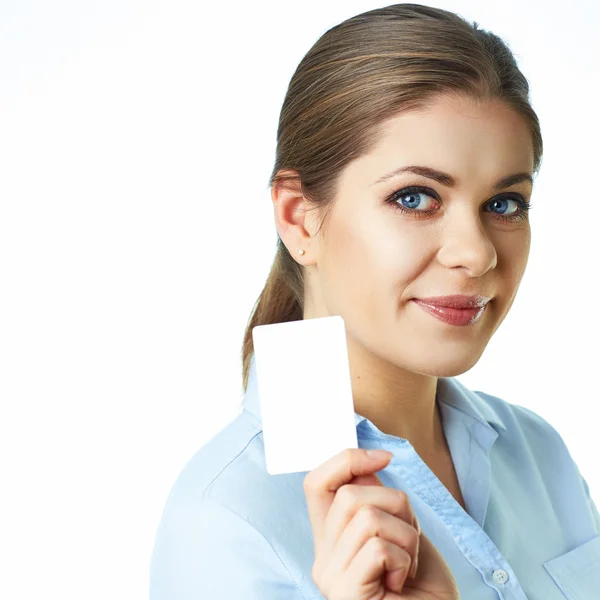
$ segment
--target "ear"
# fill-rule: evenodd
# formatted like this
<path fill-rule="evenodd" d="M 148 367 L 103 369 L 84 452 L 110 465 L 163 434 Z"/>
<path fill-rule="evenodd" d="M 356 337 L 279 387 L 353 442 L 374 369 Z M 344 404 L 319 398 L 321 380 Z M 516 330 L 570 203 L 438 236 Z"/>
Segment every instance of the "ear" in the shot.
<path fill-rule="evenodd" d="M 287 169 L 281 171 L 277 174 L 286 178 L 282 181 L 276 181 L 271 188 L 271 195 L 274 206 L 274 214 L 277 230 L 282 241 L 296 261 L 305 266 L 316 263 L 316 253 L 318 246 L 318 241 L 315 235 L 317 224 L 314 219 L 315 205 L 309 205 L 302 192 L 301 180 L 297 171 Z M 300 249 L 306 250 L 303 255 L 298 254 Z"/>

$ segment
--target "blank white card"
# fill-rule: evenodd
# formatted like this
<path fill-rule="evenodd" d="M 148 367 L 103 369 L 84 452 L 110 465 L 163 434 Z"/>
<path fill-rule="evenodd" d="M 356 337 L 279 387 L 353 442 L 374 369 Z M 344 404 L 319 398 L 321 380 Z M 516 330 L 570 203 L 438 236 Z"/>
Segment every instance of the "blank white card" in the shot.
<path fill-rule="evenodd" d="M 345 327 L 342 316 L 330 316 L 254 327 L 252 332 L 267 471 L 271 475 L 312 470 L 345 448 L 358 448 Z"/>

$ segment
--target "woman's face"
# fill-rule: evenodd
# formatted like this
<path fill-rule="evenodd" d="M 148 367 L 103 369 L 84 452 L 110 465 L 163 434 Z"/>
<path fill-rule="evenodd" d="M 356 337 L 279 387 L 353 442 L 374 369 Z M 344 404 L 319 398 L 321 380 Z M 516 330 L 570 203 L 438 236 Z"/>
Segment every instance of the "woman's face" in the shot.
<path fill-rule="evenodd" d="M 503 321 L 514 300 L 528 260 L 531 232 L 526 210 L 521 205 L 531 197 L 532 185 L 528 179 L 495 190 L 496 181 L 518 173 L 533 174 L 533 152 L 530 132 L 521 117 L 499 101 L 476 104 L 473 100 L 443 97 L 425 111 L 407 113 L 387 121 L 375 149 L 349 164 L 340 175 L 336 198 L 326 228 L 310 243 L 315 262 L 306 275 L 305 319 L 340 314 L 345 320 L 349 352 L 359 350 L 411 371 L 438 376 L 453 376 L 469 370 L 478 360 L 491 337 Z M 491 299 L 477 322 L 462 326 L 445 323 L 422 308 L 414 299 L 454 294 L 486 296 Z M 442 172 L 454 178 L 454 185 L 409 172 L 386 176 L 400 168 L 417 165 Z M 425 186 L 424 191 L 402 191 L 409 186 Z"/>

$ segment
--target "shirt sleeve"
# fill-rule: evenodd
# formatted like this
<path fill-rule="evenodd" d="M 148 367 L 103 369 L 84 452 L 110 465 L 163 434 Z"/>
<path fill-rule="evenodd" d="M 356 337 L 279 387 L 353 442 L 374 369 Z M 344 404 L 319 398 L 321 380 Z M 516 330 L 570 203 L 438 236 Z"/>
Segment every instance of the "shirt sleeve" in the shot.
<path fill-rule="evenodd" d="M 236 598 L 247 600 L 267 600 L 285 598 L 291 600 L 305 600 L 286 566 L 266 538 L 253 526 L 230 509 L 204 496 L 200 502 L 170 504 L 165 510 L 158 531 L 150 566 L 150 600 L 222 600 Z"/>

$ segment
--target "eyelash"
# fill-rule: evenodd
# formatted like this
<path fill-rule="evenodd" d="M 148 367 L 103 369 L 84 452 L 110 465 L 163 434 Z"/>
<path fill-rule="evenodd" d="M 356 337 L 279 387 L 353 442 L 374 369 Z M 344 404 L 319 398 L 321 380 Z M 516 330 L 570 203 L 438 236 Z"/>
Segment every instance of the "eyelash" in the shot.
<path fill-rule="evenodd" d="M 421 186 L 410 186 L 394 192 L 384 201 L 392 205 L 395 209 L 403 213 L 420 218 L 426 217 L 434 213 L 440 209 L 435 209 L 427 211 L 421 211 L 405 207 L 398 203 L 399 198 L 412 193 L 422 193 L 434 198 L 438 203 L 440 201 L 437 195 L 432 189 Z M 521 211 L 513 215 L 506 216 L 490 211 L 496 218 L 506 222 L 517 222 L 528 218 L 528 212 L 532 207 L 531 203 L 523 199 L 520 194 L 507 194 L 493 199 L 506 199 L 515 201 L 520 205 Z"/>

